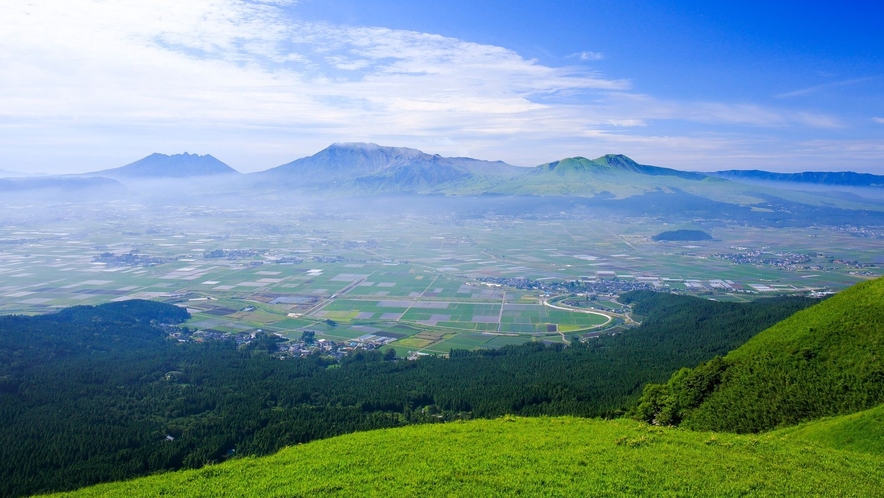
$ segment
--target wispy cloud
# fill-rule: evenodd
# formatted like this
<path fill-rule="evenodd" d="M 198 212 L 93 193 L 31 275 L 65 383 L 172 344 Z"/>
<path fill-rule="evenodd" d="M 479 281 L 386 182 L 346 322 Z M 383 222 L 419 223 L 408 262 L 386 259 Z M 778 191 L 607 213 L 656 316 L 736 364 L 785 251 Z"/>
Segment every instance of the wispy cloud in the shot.
<path fill-rule="evenodd" d="M 863 83 L 877 79 L 880 76 L 871 76 L 869 77 L 857 78 L 822 84 L 783 93 L 776 95 L 777 98 L 787 98 L 805 96 L 818 93 L 826 90 Z"/>
<path fill-rule="evenodd" d="M 600 52 L 590 51 L 583 51 L 568 55 L 568 58 L 576 58 L 582 61 L 596 61 L 604 59 L 604 54 Z"/>
<path fill-rule="evenodd" d="M 581 68 L 552 68 L 524 58 L 509 50 L 430 34 L 380 28 L 360 28 L 298 23 L 273 4 L 246 1 L 192 2 L 155 1 L 139 2 L 72 0 L 6 6 L 0 12 L 13 28 L 5 31 L 0 41 L 5 52 L 2 111 L 6 116 L 39 117 L 77 115 L 81 118 L 174 118 L 178 117 L 289 122 L 299 111 L 298 120 L 336 120 L 341 112 L 436 111 L 459 113 L 511 114 L 544 107 L 534 103 L 531 97 L 569 91 L 628 90 L 629 81 L 606 78 Z"/>
<path fill-rule="evenodd" d="M 874 117 L 873 116 L 872 121 L 880 124 L 884 124 L 884 118 L 880 117 Z"/>
<path fill-rule="evenodd" d="M 638 150 L 648 141 L 637 130 L 652 134 L 656 122 L 690 122 L 699 126 L 790 127 L 829 128 L 841 125 L 835 117 L 744 103 L 669 101 L 635 91 L 630 79 L 610 77 L 579 64 L 555 68 L 505 48 L 426 33 L 377 27 L 344 26 L 298 20 L 296 2 L 265 0 L 36 0 L 0 3 L 0 127 L 5 150 L 33 156 L 59 150 L 127 142 L 130 148 L 189 141 L 205 146 L 204 153 L 239 148 L 247 169 L 267 167 L 336 140 L 367 140 L 413 146 L 438 146 L 433 152 L 479 155 L 526 165 L 540 163 L 567 150 L 630 145 Z M 661 147 L 680 147 L 694 139 L 698 150 L 720 142 L 686 135 L 653 143 Z M 601 60 L 600 52 L 582 52 L 571 56 L 582 61 Z"/>

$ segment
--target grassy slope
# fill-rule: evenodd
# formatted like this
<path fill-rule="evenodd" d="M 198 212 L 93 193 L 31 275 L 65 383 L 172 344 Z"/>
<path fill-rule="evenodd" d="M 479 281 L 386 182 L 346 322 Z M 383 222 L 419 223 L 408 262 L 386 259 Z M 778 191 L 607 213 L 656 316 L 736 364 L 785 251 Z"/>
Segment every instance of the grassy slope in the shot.
<path fill-rule="evenodd" d="M 845 416 L 827 418 L 776 431 L 772 434 L 786 439 L 811 441 L 820 445 L 832 448 L 841 449 L 878 455 L 884 455 L 884 404 L 874 408 Z"/>
<path fill-rule="evenodd" d="M 715 359 L 694 369 L 677 372 L 665 386 L 648 385 L 635 412 L 640 418 L 665 425 L 681 423 L 685 427 L 701 430 L 723 430 L 737 432 L 759 432 L 789 426 L 823 417 L 853 413 L 884 403 L 884 305 L 884 278 L 859 284 L 815 306 L 800 312 L 759 334 L 723 359 Z"/>
<path fill-rule="evenodd" d="M 158 475 L 123 483 L 101 485 L 60 496 L 289 496 L 370 496 L 374 495 L 489 496 L 631 496 L 652 494 L 656 496 L 728 496 L 759 495 L 804 496 L 877 495 L 884 486 L 884 456 L 841 451 L 774 435 L 748 436 L 659 428 L 628 420 L 603 421 L 572 418 L 510 418 L 421 426 L 357 433 L 289 448 L 271 457 L 241 459 L 197 470 Z"/>
<path fill-rule="evenodd" d="M 884 278 L 856 285 L 816 306 L 800 312 L 761 333 L 724 358 L 728 366 L 722 383 L 686 420 L 689 426 L 700 429 L 751 431 L 772 429 L 822 417 L 852 413 L 878 405 L 884 401 Z"/>

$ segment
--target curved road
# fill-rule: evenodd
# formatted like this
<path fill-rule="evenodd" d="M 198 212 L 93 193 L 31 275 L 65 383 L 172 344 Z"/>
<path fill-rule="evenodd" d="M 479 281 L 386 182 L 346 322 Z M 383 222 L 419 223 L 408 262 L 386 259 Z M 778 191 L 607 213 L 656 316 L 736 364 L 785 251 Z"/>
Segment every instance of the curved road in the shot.
<path fill-rule="evenodd" d="M 543 300 L 542 304 L 551 308 L 561 310 L 572 312 L 591 314 L 602 316 L 607 319 L 604 323 L 592 326 L 582 330 L 588 330 L 603 327 L 609 324 L 614 318 L 610 315 L 602 312 L 586 310 L 581 310 L 581 309 L 565 307 L 552 304 L 547 300 Z M 563 332 L 559 331 L 558 332 L 562 337 L 563 341 L 567 344 L 567 340 Z"/>

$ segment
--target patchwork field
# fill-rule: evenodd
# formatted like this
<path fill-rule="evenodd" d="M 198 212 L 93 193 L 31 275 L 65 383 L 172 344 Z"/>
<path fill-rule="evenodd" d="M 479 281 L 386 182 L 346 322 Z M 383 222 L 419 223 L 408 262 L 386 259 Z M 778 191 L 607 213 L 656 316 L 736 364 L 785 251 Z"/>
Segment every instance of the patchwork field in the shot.
<path fill-rule="evenodd" d="M 226 332 L 262 330 L 294 336 L 311 329 L 320 337 L 337 341 L 359 341 L 366 337 L 402 352 L 446 353 L 453 348 L 495 347 L 532 340 L 569 341 L 571 335 L 621 325 L 625 319 L 615 295 L 636 286 L 673 290 L 723 300 L 750 300 L 764 295 L 835 291 L 878 274 L 884 257 L 879 250 L 880 230 L 819 227 L 790 230 L 720 225 L 711 230 L 713 241 L 680 243 L 651 241 L 651 236 L 669 228 L 650 219 L 565 218 L 557 220 L 489 217 L 470 219 L 410 216 L 398 218 L 318 217 L 307 211 L 290 212 L 169 206 L 153 209 L 148 217 L 140 206 L 118 204 L 71 211 L 63 205 L 37 212 L 25 206 L 5 206 L 0 227 L 0 313 L 42 313 L 68 306 L 137 298 L 164 300 L 186 306 L 194 316 L 188 325 L 202 330 Z M 563 305 L 557 297 L 575 293 L 579 302 Z"/>

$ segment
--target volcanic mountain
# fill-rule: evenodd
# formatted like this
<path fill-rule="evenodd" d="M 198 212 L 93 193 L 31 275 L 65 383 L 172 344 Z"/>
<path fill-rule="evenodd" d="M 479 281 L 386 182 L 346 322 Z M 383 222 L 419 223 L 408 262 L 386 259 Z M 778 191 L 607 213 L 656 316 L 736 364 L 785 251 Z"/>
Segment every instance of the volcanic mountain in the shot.
<path fill-rule="evenodd" d="M 461 157 L 450 158 L 427 154 L 416 149 L 380 146 L 372 143 L 335 143 L 314 155 L 296 160 L 254 175 L 258 185 L 286 185 L 296 187 L 306 186 L 330 188 L 354 188 L 364 192 L 393 191 L 423 192 L 434 190 L 441 185 L 481 178 L 497 178 L 504 179 L 516 176 L 526 170 L 500 161 L 493 162 Z"/>
<path fill-rule="evenodd" d="M 229 166 L 210 155 L 202 155 L 185 153 L 181 154 L 169 155 L 155 153 L 133 163 L 117 168 L 99 171 L 89 175 L 92 176 L 102 176 L 114 178 L 137 179 L 150 179 L 173 178 L 228 175 L 237 175 L 241 174 Z"/>

